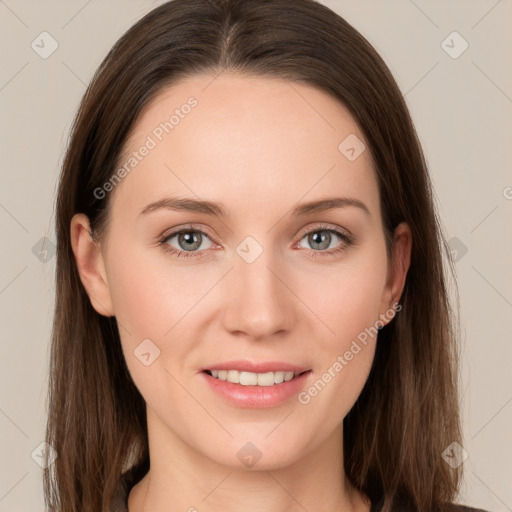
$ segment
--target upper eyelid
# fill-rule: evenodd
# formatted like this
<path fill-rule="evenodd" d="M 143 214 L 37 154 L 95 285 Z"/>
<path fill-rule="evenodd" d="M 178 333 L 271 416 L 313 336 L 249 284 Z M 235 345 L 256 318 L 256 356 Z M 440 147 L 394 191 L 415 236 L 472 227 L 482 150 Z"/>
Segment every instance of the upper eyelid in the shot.
<path fill-rule="evenodd" d="M 205 235 L 213 241 L 214 237 L 207 229 L 200 227 L 189 226 L 186 226 L 175 229 L 171 229 L 170 231 L 164 233 L 160 238 L 162 240 L 166 240 L 175 236 L 183 232 L 193 231 L 196 232 L 200 232 Z"/>
<path fill-rule="evenodd" d="M 322 224 L 316 226 L 305 228 L 299 232 L 301 237 L 312 232 L 321 231 L 329 231 L 340 232 L 344 235 L 348 237 L 352 236 L 349 230 L 340 226 L 330 226 Z"/>

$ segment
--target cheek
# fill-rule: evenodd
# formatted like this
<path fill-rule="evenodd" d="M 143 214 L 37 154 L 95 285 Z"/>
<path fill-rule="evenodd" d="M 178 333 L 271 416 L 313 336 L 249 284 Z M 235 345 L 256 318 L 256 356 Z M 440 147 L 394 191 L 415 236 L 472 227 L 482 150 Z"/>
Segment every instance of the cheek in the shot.
<path fill-rule="evenodd" d="M 310 308 L 315 317 L 321 320 L 324 327 L 318 341 L 324 344 L 323 348 L 329 351 L 336 350 L 342 350 L 354 338 L 365 329 L 373 326 L 378 318 L 387 276 L 387 262 L 384 250 L 379 247 L 374 247 L 352 255 L 339 265 L 326 266 L 324 270 L 297 277 L 298 288 L 294 288 L 298 294 Z"/>
<path fill-rule="evenodd" d="M 298 398 L 300 403 L 305 407 L 305 411 L 314 411 L 314 416 L 326 418 L 321 430 L 325 433 L 329 432 L 339 424 L 354 405 L 366 382 L 373 362 L 377 338 L 375 327 L 382 288 L 382 284 L 379 272 L 359 274 L 352 272 L 332 281 L 327 293 L 322 297 L 319 293 L 315 303 L 318 307 L 318 315 L 329 328 L 320 327 L 325 334 L 316 336 L 316 342 L 311 351 L 313 359 L 317 364 L 315 378 Z"/>
<path fill-rule="evenodd" d="M 179 266 L 166 262 L 165 257 L 148 257 L 148 250 L 134 251 L 124 253 L 121 245 L 117 251 L 112 251 L 111 258 L 119 263 L 111 267 L 109 278 L 111 291 L 117 320 L 129 331 L 131 336 L 136 337 L 162 339 L 194 306 L 205 292 L 206 288 L 205 282 L 198 273 L 180 270 Z M 160 250 L 155 248 L 153 252 Z"/>
<path fill-rule="evenodd" d="M 144 395 L 156 397 L 160 395 L 153 390 L 164 390 L 172 385 L 172 379 L 165 370 L 174 371 L 172 361 L 186 362 L 188 353 L 193 349 L 194 320 L 201 310 L 196 307 L 211 286 L 212 276 L 199 271 L 186 270 L 184 266 L 173 264 L 166 260 L 165 256 L 151 257 L 149 253 L 157 250 L 127 251 L 120 242 L 118 246 L 112 245 L 112 251 L 110 255 L 109 282 L 123 349 L 127 365 L 137 386 Z M 148 354 L 150 360 L 155 359 L 149 366 L 144 366 L 142 354 Z"/>
<path fill-rule="evenodd" d="M 304 409 L 303 416 L 305 420 L 309 417 L 323 418 L 322 424 L 319 428 L 323 434 L 327 435 L 340 424 L 355 404 L 368 378 L 374 357 L 375 345 L 374 341 L 363 344 L 357 341 L 353 344 L 349 343 L 347 350 L 343 350 L 333 353 L 309 387 L 305 388 L 298 396 L 298 401 Z"/>
<path fill-rule="evenodd" d="M 361 253 L 335 270 L 329 269 L 328 275 L 316 276 L 317 286 L 303 286 L 301 293 L 307 303 L 314 304 L 314 314 L 323 321 L 318 330 L 315 346 L 312 348 L 313 358 L 320 363 L 316 378 L 299 400 L 306 407 L 313 406 L 316 414 L 327 418 L 326 429 L 333 428 L 349 411 L 357 399 L 367 379 L 373 361 L 377 337 L 375 323 L 378 318 L 387 272 L 387 261 L 384 249 L 376 247 Z"/>
<path fill-rule="evenodd" d="M 356 270 L 344 272 L 335 278 L 329 285 L 328 293 L 323 300 L 322 307 L 325 311 L 326 321 L 335 333 L 333 337 L 344 341 L 355 336 L 361 331 L 373 324 L 377 318 L 380 304 L 383 286 L 382 276 L 378 269 L 374 268 L 360 273 Z"/>
<path fill-rule="evenodd" d="M 128 251 L 120 244 L 114 248 L 113 243 L 110 258 L 109 281 L 116 318 L 118 323 L 122 347 L 127 366 L 135 384 L 148 404 L 156 411 L 166 407 L 166 401 L 171 396 L 180 397 L 180 389 L 167 370 L 173 371 L 169 362 L 170 355 L 174 359 L 183 360 L 189 347 L 184 343 L 176 343 L 171 347 L 168 341 L 179 335 L 182 325 L 186 325 L 187 313 L 198 299 L 190 291 L 198 288 L 197 283 L 188 282 L 179 270 L 149 257 L 147 251 Z M 188 294 L 182 291 L 189 290 Z"/>

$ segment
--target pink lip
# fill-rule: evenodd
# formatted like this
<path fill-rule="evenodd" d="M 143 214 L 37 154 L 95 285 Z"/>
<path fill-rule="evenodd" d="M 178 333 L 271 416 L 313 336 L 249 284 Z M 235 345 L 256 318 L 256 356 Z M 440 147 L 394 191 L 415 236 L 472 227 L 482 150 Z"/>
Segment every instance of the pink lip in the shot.
<path fill-rule="evenodd" d="M 275 407 L 283 403 L 299 393 L 306 385 L 312 375 L 312 371 L 288 364 L 282 363 L 263 363 L 259 364 L 243 362 L 231 362 L 211 366 L 211 369 L 235 369 L 241 371 L 251 371 L 255 373 L 265 373 L 269 371 L 293 371 L 301 374 L 288 381 L 270 386 L 260 386 L 252 385 L 246 386 L 221 380 L 213 377 L 205 371 L 199 373 L 213 391 L 231 405 L 244 408 L 266 408 Z"/>
<path fill-rule="evenodd" d="M 306 371 L 310 368 L 294 365 L 289 363 L 273 361 L 269 362 L 261 362 L 259 363 L 248 360 L 238 360 L 236 361 L 231 361 L 219 363 L 213 363 L 210 365 L 203 368 L 202 371 L 207 370 L 232 370 L 245 371 L 255 373 L 263 373 L 279 371 L 292 371 L 296 373 L 301 373 Z"/>

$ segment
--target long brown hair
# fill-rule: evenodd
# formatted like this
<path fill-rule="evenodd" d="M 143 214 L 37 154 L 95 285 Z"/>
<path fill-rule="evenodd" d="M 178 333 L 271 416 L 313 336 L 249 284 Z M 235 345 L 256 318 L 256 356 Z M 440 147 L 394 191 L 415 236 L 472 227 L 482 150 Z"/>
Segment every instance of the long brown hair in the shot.
<path fill-rule="evenodd" d="M 76 212 L 86 213 L 99 240 L 109 219 L 109 197 L 99 199 L 94 191 L 112 177 L 132 127 L 145 107 L 161 91 L 186 76 L 232 70 L 254 76 L 271 77 L 310 84 L 335 97 L 349 109 L 367 141 L 378 179 L 383 221 L 390 256 L 393 229 L 403 220 L 411 226 L 413 240 L 411 263 L 401 301 L 402 309 L 395 319 L 380 330 L 373 366 L 363 391 L 344 420 L 344 465 L 349 480 L 385 512 L 403 507 L 413 511 L 443 511 L 456 496 L 461 475 L 444 461 L 441 453 L 453 442 L 461 443 L 457 370 L 458 332 L 449 300 L 447 270 L 455 273 L 437 213 L 427 166 L 406 103 L 388 68 L 369 42 L 340 16 L 315 0 L 172 0 L 152 10 L 122 36 L 103 61 L 85 93 L 75 119 L 60 178 L 56 208 L 57 263 L 56 268 L 56 294 L 49 378 L 49 407 L 46 439 L 59 456 L 44 474 L 45 501 L 51 510 L 62 512 L 107 511 L 122 473 L 133 485 L 150 469 L 145 404 L 126 367 L 115 317 L 103 317 L 94 310 L 79 277 L 70 242 L 70 221 Z"/>

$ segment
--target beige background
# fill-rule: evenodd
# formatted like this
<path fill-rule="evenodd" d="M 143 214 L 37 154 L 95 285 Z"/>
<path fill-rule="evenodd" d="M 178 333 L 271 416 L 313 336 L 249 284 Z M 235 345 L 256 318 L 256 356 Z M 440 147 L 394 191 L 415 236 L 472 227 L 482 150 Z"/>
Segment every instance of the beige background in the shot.
<path fill-rule="evenodd" d="M 330 0 L 323 2 L 338 12 L 366 36 L 387 62 L 405 95 L 428 159 L 447 238 L 458 253 L 457 269 L 461 299 L 462 345 L 461 377 L 466 459 L 463 466 L 465 478 L 459 501 L 495 512 L 512 511 L 512 338 L 510 334 L 512 313 L 512 159 L 511 152 L 512 104 L 512 0 L 373 0 Z M 48 253 L 39 251 L 43 236 L 55 243 L 53 206 L 58 175 L 71 122 L 85 87 L 108 50 L 124 31 L 159 2 L 127 0 L 66 0 L 58 1 L 0 0 L 0 29 L 2 64 L 0 68 L 1 169 L 0 180 L 0 224 L 2 243 L 0 258 L 0 316 L 1 320 L 0 397 L 0 511 L 43 511 L 41 469 L 30 456 L 44 438 L 48 351 L 52 317 L 55 259 L 47 240 Z M 30 45 L 45 30 L 59 43 L 55 52 L 44 60 Z M 466 40 L 470 47 L 455 59 L 443 49 L 458 54 Z M 461 35 L 446 39 L 454 30 Z"/>

